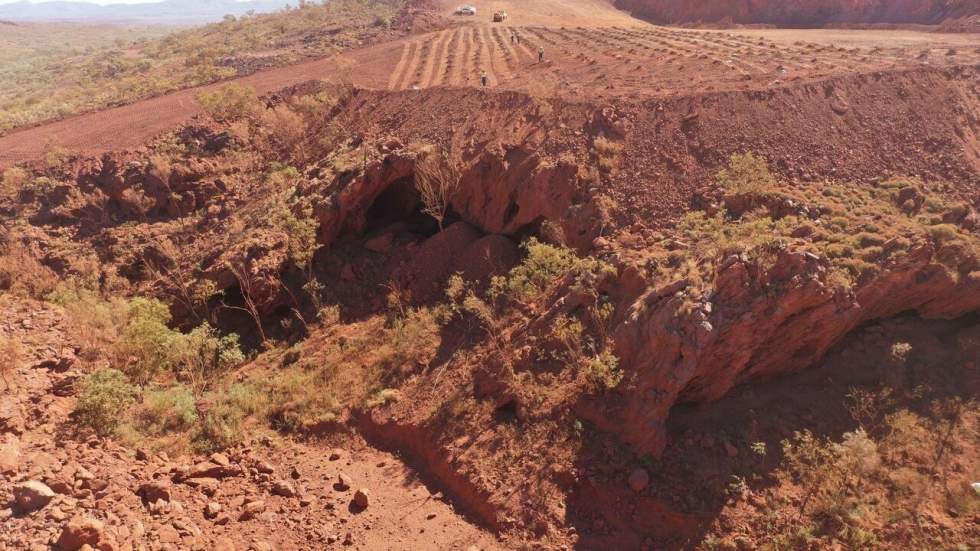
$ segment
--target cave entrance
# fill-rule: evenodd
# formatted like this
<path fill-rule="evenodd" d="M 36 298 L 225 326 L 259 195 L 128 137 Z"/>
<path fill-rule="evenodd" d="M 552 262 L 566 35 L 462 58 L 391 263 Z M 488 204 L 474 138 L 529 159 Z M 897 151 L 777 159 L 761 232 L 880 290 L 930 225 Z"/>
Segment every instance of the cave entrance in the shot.
<path fill-rule="evenodd" d="M 438 225 L 435 219 L 422 211 L 423 205 L 420 194 L 416 188 L 413 177 L 407 176 L 394 181 L 380 194 L 376 198 L 366 212 L 364 232 L 368 234 L 386 229 L 396 224 L 400 225 L 402 230 L 424 236 L 434 235 L 438 230 Z"/>

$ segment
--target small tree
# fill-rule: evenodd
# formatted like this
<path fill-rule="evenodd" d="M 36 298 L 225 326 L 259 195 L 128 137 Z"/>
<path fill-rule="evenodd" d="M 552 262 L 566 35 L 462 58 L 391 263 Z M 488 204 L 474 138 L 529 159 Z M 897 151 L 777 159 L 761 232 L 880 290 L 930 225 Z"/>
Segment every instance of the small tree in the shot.
<path fill-rule="evenodd" d="M 160 287 L 171 289 L 173 298 L 178 302 L 200 322 L 210 317 L 208 302 L 211 298 L 220 293 L 214 281 L 201 279 L 195 280 L 189 277 L 181 268 L 178 261 L 180 255 L 177 247 L 170 239 L 162 238 L 154 241 L 153 249 L 160 259 L 144 254 L 144 264 L 151 279 Z"/>
<path fill-rule="evenodd" d="M 268 340 L 264 332 L 260 311 L 258 305 L 255 301 L 253 288 L 254 282 L 251 274 L 243 261 L 241 262 L 229 262 L 226 264 L 238 283 L 245 306 L 241 307 L 224 304 L 224 306 L 231 309 L 243 311 L 249 314 L 253 320 L 258 330 L 260 338 L 264 345 Z"/>
<path fill-rule="evenodd" d="M 423 203 L 423 212 L 433 217 L 437 222 L 441 232 L 443 228 L 443 223 L 452 200 L 459 188 L 460 178 L 458 166 L 449 155 L 431 152 L 417 162 L 416 167 L 415 182 Z"/>

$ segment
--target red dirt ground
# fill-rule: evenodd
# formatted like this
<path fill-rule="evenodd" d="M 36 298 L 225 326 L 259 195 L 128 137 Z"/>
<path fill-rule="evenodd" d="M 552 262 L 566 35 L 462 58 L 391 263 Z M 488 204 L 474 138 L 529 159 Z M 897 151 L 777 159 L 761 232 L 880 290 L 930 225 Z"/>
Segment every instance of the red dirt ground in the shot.
<path fill-rule="evenodd" d="M 115 549 L 180 549 L 218 550 L 239 549 L 301 550 L 305 549 L 404 550 L 505 550 L 495 537 L 472 524 L 417 472 L 397 457 L 370 447 L 355 436 L 336 435 L 331 442 L 301 442 L 266 437 L 227 452 L 236 474 L 209 479 L 214 491 L 188 483 L 169 480 L 193 458 L 170 459 L 164 454 L 147 453 L 147 458 L 134 459 L 134 451 L 113 443 L 89 441 L 67 429 L 75 397 L 51 388 L 70 388 L 80 375 L 76 367 L 63 373 L 37 366 L 71 344 L 63 332 L 65 322 L 60 312 L 38 303 L 5 304 L 0 305 L 3 334 L 16 336 L 25 347 L 25 365 L 10 376 L 11 387 L 0 389 L 0 496 L 8 495 L 15 479 L 5 475 L 16 472 L 59 489 L 53 503 L 41 514 L 11 516 L 11 509 L 0 509 L 0 550 L 49 549 L 47 541 L 56 538 L 65 517 L 83 516 L 102 521 L 107 526 L 101 544 L 115 543 Z M 142 502 L 137 492 L 142 483 L 152 480 L 170 490 L 167 507 L 158 512 Z M 245 501 L 258 499 L 266 503 L 265 511 L 250 519 L 239 518 Z M 70 487 L 85 469 L 103 486 Z M 353 495 L 360 487 L 367 490 L 370 502 L 364 510 L 352 504 Z M 204 516 L 208 502 L 220 504 L 227 521 Z M 297 495 L 279 495 L 271 489 L 275 480 L 286 480 Z M 341 472 L 350 479 L 350 488 L 337 488 L 334 483 Z M 253 467 L 264 463 L 275 472 L 264 474 Z"/>

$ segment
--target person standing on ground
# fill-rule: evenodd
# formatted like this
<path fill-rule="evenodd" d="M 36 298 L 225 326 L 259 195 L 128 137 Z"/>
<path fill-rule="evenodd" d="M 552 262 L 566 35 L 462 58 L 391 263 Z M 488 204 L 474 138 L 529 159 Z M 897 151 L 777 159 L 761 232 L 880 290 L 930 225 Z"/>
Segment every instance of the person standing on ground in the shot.
<path fill-rule="evenodd" d="M 543 47 L 539 47 L 538 55 L 538 59 L 539 63 L 543 63 L 544 59 L 544 52 Z"/>
<path fill-rule="evenodd" d="M 480 76 L 480 80 L 482 87 L 486 87 L 488 83 L 488 77 L 486 71 L 481 69 Z"/>

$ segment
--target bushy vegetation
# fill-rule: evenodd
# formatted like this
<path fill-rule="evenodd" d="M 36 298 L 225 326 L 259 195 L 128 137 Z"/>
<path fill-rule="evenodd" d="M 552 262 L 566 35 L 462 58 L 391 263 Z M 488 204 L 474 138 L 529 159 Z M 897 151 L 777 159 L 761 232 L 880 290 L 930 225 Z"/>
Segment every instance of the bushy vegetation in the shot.
<path fill-rule="evenodd" d="M 207 91 L 199 93 L 196 98 L 204 110 L 216 121 L 222 123 L 232 123 L 260 116 L 264 106 L 261 103 L 254 89 L 249 87 L 236 84 L 230 84 L 213 91 Z"/>
<path fill-rule="evenodd" d="M 399 0 L 339 0 L 326 3 L 303 2 L 299 7 L 274 13 L 234 18 L 202 27 L 177 31 L 161 36 L 159 30 L 124 30 L 111 27 L 85 28 L 75 33 L 52 26 L 57 32 L 49 37 L 46 32 L 27 33 L 23 36 L 0 36 L 0 132 L 16 127 L 158 95 L 165 92 L 196 86 L 274 66 L 286 65 L 308 57 L 319 57 L 334 54 L 348 44 L 363 41 L 384 32 L 403 3 Z"/>
<path fill-rule="evenodd" d="M 100 435 L 107 436 L 114 434 L 123 422 L 126 413 L 139 397 L 139 389 L 130 383 L 126 375 L 117 369 L 105 368 L 94 372 L 86 377 L 81 386 L 75 410 L 76 418 Z"/>
<path fill-rule="evenodd" d="M 733 155 L 728 166 L 717 174 L 719 200 L 716 207 L 688 212 L 671 231 L 663 231 L 655 270 L 664 281 L 684 279 L 690 282 L 687 293 L 694 299 L 712 283 L 717 267 L 732 257 L 743 258 L 755 265 L 763 276 L 775 268 L 778 255 L 789 248 L 829 260 L 829 268 L 823 277 L 829 288 L 846 292 L 882 271 L 884 264 L 903 262 L 916 241 L 932 243 L 936 250 L 935 258 L 947 268 L 947 273 L 955 280 L 980 268 L 980 257 L 976 237 L 956 224 L 942 222 L 943 217 L 925 213 L 927 204 L 937 205 L 939 196 L 922 182 L 902 179 L 885 180 L 873 186 L 857 186 L 834 182 L 812 183 L 805 189 L 781 184 L 769 170 L 764 160 L 747 153 Z M 947 218 L 956 214 L 957 207 L 947 207 L 942 212 Z"/>
<path fill-rule="evenodd" d="M 767 191 L 776 184 L 776 180 L 770 171 L 766 161 L 750 152 L 740 154 L 732 154 L 727 167 L 719 171 L 717 178 L 720 185 L 729 192 L 736 193 L 757 193 Z"/>
<path fill-rule="evenodd" d="M 885 374 L 895 370 L 895 361 L 939 370 L 913 383 L 900 377 L 894 385 L 851 387 L 841 404 L 851 417 L 850 428 L 835 434 L 800 428 L 769 449 L 762 441 L 752 444 L 753 458 L 733 460 L 745 468 L 730 486 L 726 515 L 739 517 L 736 530 L 718 529 L 703 540 L 703 549 L 734 549 L 740 532 L 756 542 L 758 548 L 767 551 L 790 549 L 874 549 L 878 548 L 927 549 L 963 549 L 957 542 L 970 532 L 935 530 L 936 517 L 943 514 L 965 520 L 980 511 L 980 496 L 970 485 L 977 473 L 977 464 L 971 453 L 978 409 L 974 397 L 958 395 L 961 390 L 948 377 L 961 367 L 947 367 L 932 359 L 912 360 L 908 342 L 895 342 L 890 350 L 885 346 L 881 365 L 861 367 Z M 771 470 L 758 470 L 765 464 L 773 466 Z"/>
<path fill-rule="evenodd" d="M 119 436 L 133 443 L 154 442 L 159 445 L 183 449 L 187 441 L 204 432 L 204 421 L 211 421 L 199 411 L 198 402 L 212 386 L 223 386 L 223 375 L 246 360 L 235 334 L 222 335 L 206 322 L 186 333 L 170 328 L 171 316 L 168 306 L 159 300 L 138 297 L 131 299 L 106 299 L 73 281 L 61 286 L 49 295 L 49 301 L 63 308 L 68 318 L 70 335 L 82 345 L 82 358 L 106 358 L 112 367 L 97 370 L 87 377 L 81 386 L 75 414 L 80 423 L 102 436 Z"/>
<path fill-rule="evenodd" d="M 446 311 L 450 317 L 457 314 L 475 321 L 489 338 L 491 347 L 498 352 L 502 352 L 501 333 L 508 324 L 521 323 L 525 311 L 530 310 L 532 316 L 546 313 L 534 310 L 542 307 L 541 301 L 553 290 L 564 289 L 587 298 L 583 307 L 571 313 L 558 315 L 547 324 L 548 332 L 538 346 L 534 359 L 543 363 L 556 362 L 570 372 L 571 378 L 585 381 L 592 389 L 603 390 L 617 387 L 624 377 L 607 331 L 615 310 L 598 289 L 604 280 L 615 275 L 615 270 L 611 265 L 591 257 L 580 257 L 567 247 L 549 244 L 530 237 L 522 246 L 526 252 L 525 259 L 505 276 L 494 276 L 485 291 L 481 292 L 457 275 L 450 278 L 445 292 L 449 300 Z"/>

